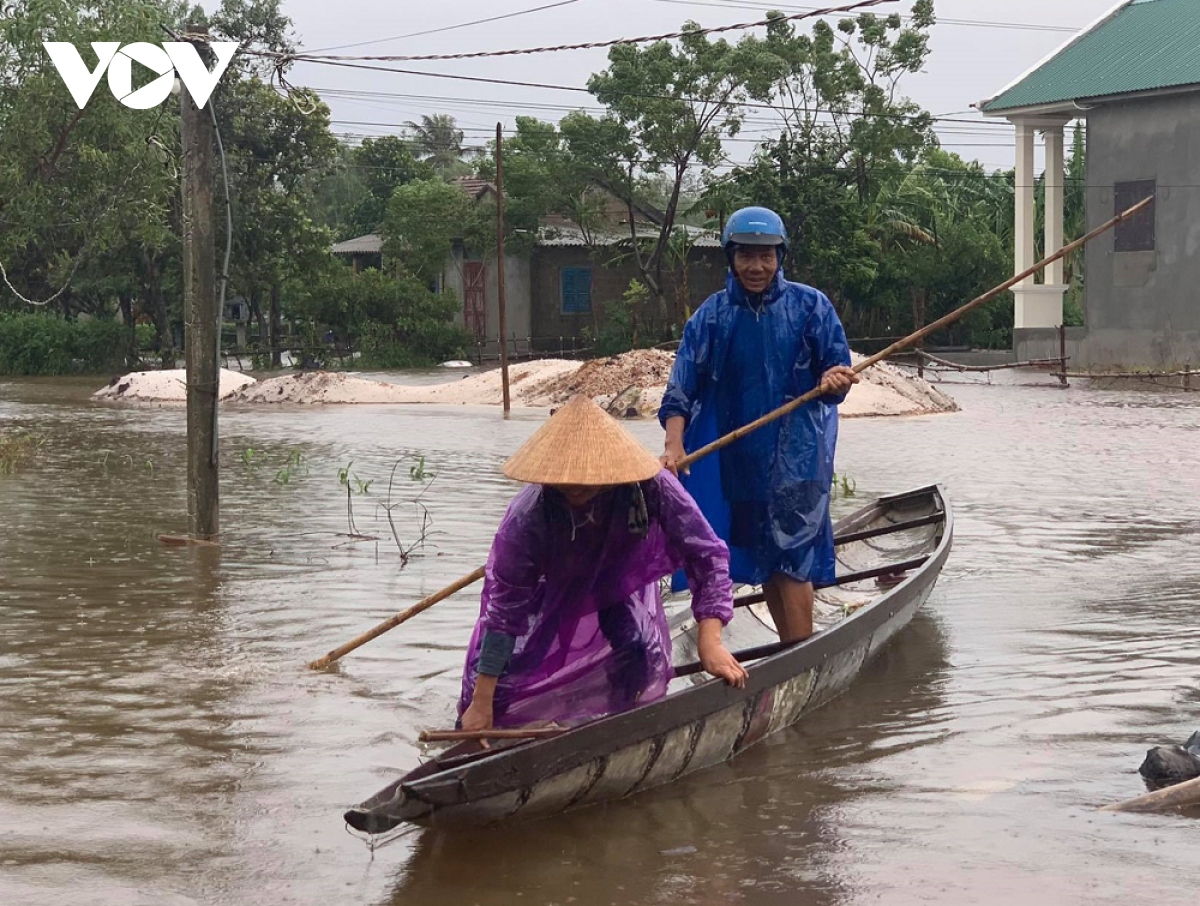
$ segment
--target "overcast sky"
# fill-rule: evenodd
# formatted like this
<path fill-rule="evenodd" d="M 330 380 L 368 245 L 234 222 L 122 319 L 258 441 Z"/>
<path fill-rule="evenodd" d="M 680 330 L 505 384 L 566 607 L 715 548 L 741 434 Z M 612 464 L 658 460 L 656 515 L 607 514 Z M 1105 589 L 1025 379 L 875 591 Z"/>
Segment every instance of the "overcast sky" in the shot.
<path fill-rule="evenodd" d="M 413 36 L 418 33 L 549 5 L 557 0 L 460 0 L 456 3 L 362 0 L 285 0 L 284 11 L 292 18 L 303 49 L 353 55 L 451 53 L 584 42 L 669 32 L 690 18 L 706 26 L 759 20 L 770 7 L 798 12 L 814 0 L 784 0 L 770 4 L 756 0 L 570 0 L 557 7 L 484 24 Z M 902 83 L 907 94 L 931 112 L 977 122 L 938 124 L 944 147 L 995 168 L 1012 166 L 1012 127 L 983 124 L 971 105 L 995 93 L 1114 5 L 1114 0 L 934 0 L 938 18 L 925 71 Z M 452 113 L 466 131 L 467 144 L 482 144 L 498 120 L 509 126 L 518 113 L 556 120 L 565 110 L 595 103 L 589 95 L 577 92 L 493 85 L 464 81 L 302 64 L 292 69 L 291 81 L 318 89 L 332 109 L 335 131 L 363 136 L 393 133 L 423 113 Z M 591 50 L 469 61 L 381 64 L 415 70 L 581 87 L 590 73 L 606 67 L 606 50 Z M 748 160 L 753 144 L 729 145 L 731 156 Z M 910 1 L 884 5 L 878 10 L 908 12 Z M 396 97 L 347 97 L 343 91 L 385 93 Z M 760 124 L 747 126 L 747 134 L 764 129 Z"/>

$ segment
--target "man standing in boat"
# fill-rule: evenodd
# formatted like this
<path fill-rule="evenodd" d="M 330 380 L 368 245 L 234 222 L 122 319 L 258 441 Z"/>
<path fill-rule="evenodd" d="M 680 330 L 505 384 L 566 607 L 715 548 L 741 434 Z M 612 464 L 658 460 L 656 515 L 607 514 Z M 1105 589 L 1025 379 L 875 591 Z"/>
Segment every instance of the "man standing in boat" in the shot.
<path fill-rule="evenodd" d="M 659 414 L 666 436 L 662 464 L 674 472 L 685 455 L 820 386 L 823 396 L 696 463 L 681 479 L 719 536 L 728 542 L 732 580 L 761 586 L 782 641 L 805 639 L 813 632 L 813 582 L 833 581 L 835 568 L 833 534 L 829 511 L 837 430 L 837 406 L 856 382 L 844 329 L 828 297 L 811 287 L 785 280 L 781 266 L 788 241 L 782 218 L 767 208 L 751 207 L 736 211 L 726 223 L 722 240 L 729 266 L 725 289 L 709 298 L 688 321 Z"/>
<path fill-rule="evenodd" d="M 732 590 L 728 569 L 728 550 L 675 477 L 598 405 L 579 395 L 550 418 L 503 467 L 506 477 L 529 483 L 511 503 L 498 530 L 486 566 L 480 616 L 468 649 L 459 704 L 460 726 L 468 731 L 545 721 L 579 722 L 663 697 L 672 676 L 672 645 L 659 592 L 659 580 L 682 568 L 693 594 L 692 610 L 698 624 L 699 657 L 705 671 L 741 687 L 748 674 L 721 642 L 721 629 L 732 617 Z"/>

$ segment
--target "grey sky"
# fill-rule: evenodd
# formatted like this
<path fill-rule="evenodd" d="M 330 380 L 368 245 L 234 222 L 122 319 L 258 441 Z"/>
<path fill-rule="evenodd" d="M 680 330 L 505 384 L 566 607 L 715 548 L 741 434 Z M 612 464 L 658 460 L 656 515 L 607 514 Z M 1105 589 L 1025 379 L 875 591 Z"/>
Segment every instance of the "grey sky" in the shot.
<path fill-rule="evenodd" d="M 392 4 L 371 0 L 286 0 L 284 5 L 306 50 L 360 42 L 376 42 L 331 52 L 349 54 L 451 53 L 599 40 L 672 31 L 689 18 L 708 26 L 755 20 L 765 16 L 757 0 L 587 0 L 499 22 L 405 39 L 379 40 L 549 4 L 555 0 L 464 0 L 443 4 L 405 0 Z M 404 98 L 350 98 L 326 93 L 337 131 L 368 135 L 393 133 L 406 121 L 433 112 L 452 113 L 467 132 L 467 144 L 482 144 L 498 120 L 509 126 L 518 112 L 556 120 L 563 108 L 592 105 L 594 99 L 582 93 L 511 87 L 305 64 L 293 69 L 292 81 L 315 88 L 392 93 Z M 906 93 L 935 114 L 959 113 L 972 120 L 982 120 L 969 105 L 991 95 L 1069 38 L 1072 32 L 947 24 L 936 25 L 926 71 L 905 82 Z M 1080 29 L 1112 8 L 1115 0 L 1007 0 L 1003 3 L 978 0 L 935 0 L 938 19 L 1015 23 L 1052 28 Z M 605 67 L 606 51 L 595 50 L 469 61 L 389 65 L 424 71 L 581 86 L 591 72 Z M 944 123 L 939 125 L 945 147 L 994 168 L 1012 166 L 1011 127 Z M 731 155 L 747 160 L 752 144 L 729 145 Z M 813 5 L 813 0 L 778 0 L 781 8 Z M 904 12 L 911 6 L 904 1 L 879 8 Z"/>

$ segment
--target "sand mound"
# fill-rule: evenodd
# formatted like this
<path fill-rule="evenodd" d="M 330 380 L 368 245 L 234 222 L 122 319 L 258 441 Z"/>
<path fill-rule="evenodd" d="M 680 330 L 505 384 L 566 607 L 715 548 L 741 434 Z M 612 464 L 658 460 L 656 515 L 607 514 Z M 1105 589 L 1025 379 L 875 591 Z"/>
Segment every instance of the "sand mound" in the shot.
<path fill-rule="evenodd" d="M 917 415 L 958 411 L 959 407 L 953 399 L 916 375 L 882 361 L 861 373 L 861 383 L 853 388 L 845 401 L 839 408 L 839 414 L 848 417 L 899 415 Z M 866 357 L 852 352 L 852 361 L 856 365 Z"/>
<path fill-rule="evenodd" d="M 637 350 L 617 356 L 584 362 L 550 359 L 515 364 L 509 368 L 511 404 L 518 407 L 555 408 L 581 392 L 622 417 L 655 417 L 674 361 L 673 354 L 657 350 Z M 339 372 L 322 371 L 287 374 L 258 382 L 236 372 L 222 371 L 222 398 L 231 403 L 357 404 L 388 404 L 419 403 L 451 405 L 499 405 L 503 399 L 499 368 L 439 384 L 414 386 L 387 383 Z M 954 401 L 924 380 L 885 363 L 863 372 L 861 383 L 853 389 L 840 410 L 845 416 L 914 415 L 958 410 Z M 97 398 L 156 401 L 184 401 L 184 371 L 139 372 L 118 379 L 93 396 Z"/>
<path fill-rule="evenodd" d="M 134 372 L 115 379 L 106 386 L 92 395 L 94 399 L 106 399 L 136 402 L 186 402 L 186 369 Z M 219 381 L 219 394 L 222 399 L 226 399 L 242 388 L 255 383 L 254 378 L 232 370 L 221 369 Z"/>
<path fill-rule="evenodd" d="M 325 403 L 402 403 L 411 401 L 406 398 L 405 388 L 356 377 L 340 372 L 313 371 L 285 375 L 264 380 L 243 388 L 227 400 L 232 403 L 298 403 L 302 404 Z"/>
<path fill-rule="evenodd" d="M 234 395 L 229 401 L 235 403 L 404 403 L 498 405 L 502 403 L 502 387 L 500 369 L 440 384 L 415 386 L 386 383 L 339 372 L 318 371 L 284 375 L 259 382 Z M 546 403 L 530 400 L 533 385 L 578 370 L 579 362 L 560 360 L 543 360 L 510 366 L 510 398 L 513 405 L 544 407 Z"/>

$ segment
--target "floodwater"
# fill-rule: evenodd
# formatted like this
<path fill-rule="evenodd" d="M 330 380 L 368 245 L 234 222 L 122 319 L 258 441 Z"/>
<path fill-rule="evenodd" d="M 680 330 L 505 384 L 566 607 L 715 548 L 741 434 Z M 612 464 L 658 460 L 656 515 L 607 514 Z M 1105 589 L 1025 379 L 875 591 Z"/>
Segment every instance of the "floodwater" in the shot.
<path fill-rule="evenodd" d="M 373 852 L 343 829 L 340 813 L 418 762 L 417 730 L 449 725 L 462 651 L 479 602 L 465 592 L 347 657 L 337 671 L 313 674 L 304 663 L 480 564 L 513 486 L 497 476 L 501 462 L 541 421 L 474 408 L 350 407 L 231 410 L 222 412 L 223 542 L 220 550 L 165 548 L 155 535 L 186 531 L 184 412 L 114 407 L 89 403 L 95 380 L 0 380 L 0 425 L 33 427 L 46 438 L 34 463 L 0 487 L 0 903 L 118 906 L 209 904 L 830 904 L 1191 903 L 1200 880 L 1200 824 L 1187 815 L 1119 816 L 1094 809 L 1144 791 L 1135 769 L 1149 744 L 1181 740 L 1199 726 L 1200 558 L 1195 557 L 1200 493 L 1200 395 L 999 385 L 949 386 L 964 412 L 931 418 L 844 421 L 837 468 L 856 479 L 858 498 L 939 480 L 946 486 L 958 517 L 954 551 L 927 608 L 842 699 L 728 764 L 633 799 L 539 823 L 452 837 L 419 830 Z M 392 518 L 406 548 L 418 540 L 422 518 L 410 470 L 421 458 L 435 477 L 424 495 L 429 536 L 403 569 L 384 512 L 393 465 Z M 349 464 L 353 527 L 338 472 Z M 653 423 L 633 427 L 652 448 L 661 441 Z"/>

